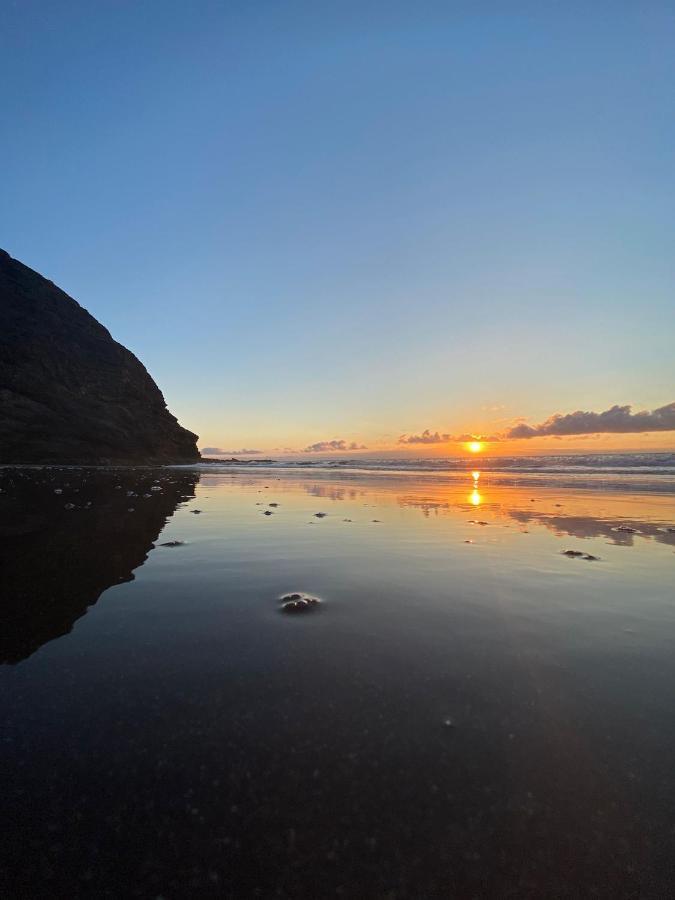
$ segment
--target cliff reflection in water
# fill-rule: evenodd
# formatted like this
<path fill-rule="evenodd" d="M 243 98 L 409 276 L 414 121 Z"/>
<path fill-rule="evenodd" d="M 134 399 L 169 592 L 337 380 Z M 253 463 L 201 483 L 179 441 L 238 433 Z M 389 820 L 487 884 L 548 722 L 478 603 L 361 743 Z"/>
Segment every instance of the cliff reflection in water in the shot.
<path fill-rule="evenodd" d="M 0 663 L 18 663 L 48 642 L 71 631 L 75 623 L 108 587 L 134 579 L 133 570 L 142 565 L 164 525 L 180 503 L 194 496 L 199 473 L 143 469 L 110 470 L 41 468 L 0 470 L 0 568 L 3 588 L 0 603 Z"/>

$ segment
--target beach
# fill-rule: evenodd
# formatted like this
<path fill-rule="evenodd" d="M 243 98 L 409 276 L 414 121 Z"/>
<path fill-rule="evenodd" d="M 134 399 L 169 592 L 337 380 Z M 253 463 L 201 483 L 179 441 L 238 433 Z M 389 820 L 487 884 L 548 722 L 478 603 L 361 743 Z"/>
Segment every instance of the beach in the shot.
<path fill-rule="evenodd" d="M 10 612 L 1 642 L 0 693 L 6 828 L 1 855 L 5 896 L 267 897 L 665 897 L 672 887 L 675 725 L 675 496 L 669 476 L 561 471 L 498 472 L 465 465 L 458 471 L 365 470 L 353 467 L 189 467 L 113 470 L 34 468 L 0 470 L 3 569 Z M 281 604 L 296 592 L 320 602 L 290 615 Z"/>

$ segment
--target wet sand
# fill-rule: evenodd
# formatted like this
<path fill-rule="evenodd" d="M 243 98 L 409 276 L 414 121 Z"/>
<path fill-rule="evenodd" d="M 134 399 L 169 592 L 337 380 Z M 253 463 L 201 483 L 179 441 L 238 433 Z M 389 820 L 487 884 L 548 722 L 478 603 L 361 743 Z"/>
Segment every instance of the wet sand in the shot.
<path fill-rule="evenodd" d="M 546 483 L 519 485 L 465 474 L 452 479 L 268 472 L 5 470 L 0 473 L 0 546 L 3 582 L 1 696 L 4 817 L 0 885 L 5 896 L 384 898 L 489 897 L 665 897 L 675 890 L 675 717 L 675 498 L 655 491 L 577 489 Z M 297 592 L 322 601 L 292 616 L 282 613 L 281 599 Z"/>

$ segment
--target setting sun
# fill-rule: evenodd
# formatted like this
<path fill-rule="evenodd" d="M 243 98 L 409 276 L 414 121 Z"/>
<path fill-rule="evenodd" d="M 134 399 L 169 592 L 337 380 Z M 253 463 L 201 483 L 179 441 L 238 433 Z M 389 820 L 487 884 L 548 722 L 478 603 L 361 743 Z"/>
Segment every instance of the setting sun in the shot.
<path fill-rule="evenodd" d="M 478 453 L 482 451 L 483 447 L 483 443 L 480 441 L 472 441 L 467 444 L 467 449 L 472 453 Z"/>

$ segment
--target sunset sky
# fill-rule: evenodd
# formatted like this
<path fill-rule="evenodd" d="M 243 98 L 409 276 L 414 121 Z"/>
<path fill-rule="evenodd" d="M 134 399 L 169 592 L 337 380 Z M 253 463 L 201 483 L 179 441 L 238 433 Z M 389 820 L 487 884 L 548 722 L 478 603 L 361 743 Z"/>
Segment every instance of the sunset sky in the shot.
<path fill-rule="evenodd" d="M 165 2 L 104 2 L 49 3 L 26 0 L 0 9 L 0 82 L 2 86 L 0 246 L 65 289 L 143 360 L 181 423 L 200 434 L 200 447 L 277 453 L 325 445 L 327 453 L 453 454 L 466 448 L 443 437 L 503 436 L 523 422 L 536 428 L 556 414 L 624 408 L 662 412 L 644 422 L 660 429 L 640 434 L 625 410 L 601 420 L 619 433 L 521 436 L 487 446 L 491 453 L 675 447 L 675 438 L 675 370 L 675 7 L 669 3 L 522 3 L 479 3 Z"/>

